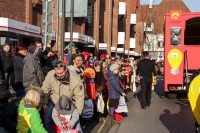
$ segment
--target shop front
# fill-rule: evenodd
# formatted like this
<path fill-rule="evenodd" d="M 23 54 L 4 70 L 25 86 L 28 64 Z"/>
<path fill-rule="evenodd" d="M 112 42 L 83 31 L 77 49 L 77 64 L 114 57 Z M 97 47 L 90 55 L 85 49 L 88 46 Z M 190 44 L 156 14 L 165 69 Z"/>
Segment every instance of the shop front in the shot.
<path fill-rule="evenodd" d="M 129 51 L 128 50 L 124 50 L 124 55 L 125 53 L 124 57 L 125 59 L 129 59 L 128 58 Z"/>
<path fill-rule="evenodd" d="M 79 33 L 75 32 L 73 32 L 73 40 L 72 40 L 75 45 L 81 52 L 84 51 L 90 52 L 94 54 L 93 52 L 95 51 L 95 47 L 93 38 L 89 36 Z M 69 45 L 70 41 L 70 32 L 65 32 L 65 44 L 66 46 Z"/>
<path fill-rule="evenodd" d="M 28 45 L 33 42 L 31 41 L 37 40 L 42 38 L 41 27 L 40 27 L 25 23 L 11 19 L 2 17 L 0 17 L 0 44 L 3 45 L 5 43 L 7 43 L 11 45 L 11 49 L 15 47 L 16 44 L 21 44 Z"/>
<path fill-rule="evenodd" d="M 106 43 L 99 43 L 99 55 L 103 54 L 107 54 L 107 50 L 108 48 Z"/>
<path fill-rule="evenodd" d="M 119 58 L 124 57 L 124 48 L 117 48 L 117 56 L 121 57 Z"/>
<path fill-rule="evenodd" d="M 111 57 L 115 57 L 116 55 L 116 47 L 112 46 L 111 49 Z"/>

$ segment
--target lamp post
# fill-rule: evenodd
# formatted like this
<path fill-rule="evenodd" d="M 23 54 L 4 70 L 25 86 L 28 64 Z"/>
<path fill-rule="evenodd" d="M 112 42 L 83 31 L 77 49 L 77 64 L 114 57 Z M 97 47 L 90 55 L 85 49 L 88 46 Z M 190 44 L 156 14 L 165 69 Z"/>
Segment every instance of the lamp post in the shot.
<path fill-rule="evenodd" d="M 73 22 L 74 8 L 74 0 L 71 0 L 70 13 L 70 57 L 72 57 L 72 45 L 73 41 L 72 43 L 73 39 Z"/>
<path fill-rule="evenodd" d="M 63 60 L 64 53 L 65 43 L 65 0 L 62 0 L 62 40 L 61 53 L 61 60 Z"/>

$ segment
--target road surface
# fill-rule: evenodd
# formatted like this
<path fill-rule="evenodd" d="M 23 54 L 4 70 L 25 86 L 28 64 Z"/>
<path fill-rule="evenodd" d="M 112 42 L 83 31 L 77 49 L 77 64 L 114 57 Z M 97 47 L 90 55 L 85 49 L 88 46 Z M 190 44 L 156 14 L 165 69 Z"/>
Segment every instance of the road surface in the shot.
<path fill-rule="evenodd" d="M 137 98 L 134 98 L 129 105 L 129 111 L 127 115 L 119 125 L 114 125 L 109 132 L 110 133 L 195 133 L 195 120 L 193 115 L 189 104 L 186 100 L 182 99 L 167 99 L 163 90 L 163 81 L 164 80 L 160 79 L 154 91 L 152 91 L 152 97 L 151 106 L 146 108 L 146 110 L 141 109 L 140 105 L 141 93 L 138 93 Z"/>

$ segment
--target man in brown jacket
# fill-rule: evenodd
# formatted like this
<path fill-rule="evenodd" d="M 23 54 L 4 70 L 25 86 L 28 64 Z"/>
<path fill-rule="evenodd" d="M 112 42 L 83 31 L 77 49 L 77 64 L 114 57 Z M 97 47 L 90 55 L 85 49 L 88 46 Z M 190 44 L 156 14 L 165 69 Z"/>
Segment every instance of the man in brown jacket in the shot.
<path fill-rule="evenodd" d="M 48 133 L 52 133 L 52 126 L 53 122 L 52 117 L 52 111 L 55 105 L 59 100 L 59 99 L 62 95 L 66 95 L 74 103 L 78 110 L 79 114 L 81 114 L 84 106 L 84 100 L 85 96 L 84 89 L 82 82 L 79 76 L 74 72 L 68 69 L 67 68 L 66 64 L 62 61 L 58 61 L 55 65 L 55 68 L 49 72 L 48 73 L 43 83 L 42 90 L 44 91 L 45 95 L 45 102 L 44 109 L 46 113 L 45 118 L 45 123 Z M 78 121 L 74 128 L 75 128 L 81 132 L 82 132 L 80 125 L 80 121 Z"/>

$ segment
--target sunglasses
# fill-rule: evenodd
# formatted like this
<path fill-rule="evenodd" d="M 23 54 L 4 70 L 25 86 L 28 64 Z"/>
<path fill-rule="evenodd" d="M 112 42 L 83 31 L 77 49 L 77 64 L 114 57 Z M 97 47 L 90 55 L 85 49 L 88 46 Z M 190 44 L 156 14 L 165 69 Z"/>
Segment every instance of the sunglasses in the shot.
<path fill-rule="evenodd" d="M 61 68 L 66 67 L 66 65 L 58 64 L 56 64 L 55 67 L 57 68 Z"/>

